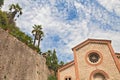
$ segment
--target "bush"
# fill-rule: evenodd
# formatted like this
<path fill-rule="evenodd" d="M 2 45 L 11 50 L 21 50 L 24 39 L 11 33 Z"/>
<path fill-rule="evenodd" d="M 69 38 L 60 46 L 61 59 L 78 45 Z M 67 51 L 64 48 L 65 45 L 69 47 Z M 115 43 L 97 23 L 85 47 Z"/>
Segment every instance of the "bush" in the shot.
<path fill-rule="evenodd" d="M 7 12 L 2 12 L 0 9 L 0 27 L 1 27 L 6 30 L 7 29 L 8 19 L 6 13 Z"/>
<path fill-rule="evenodd" d="M 13 20 L 13 23 L 9 23 L 8 20 L 9 22 L 9 16 L 8 18 L 9 14 L 6 12 L 4 12 L 0 10 L 0 27 L 5 30 L 6 30 L 12 35 L 22 42 L 26 44 L 28 46 L 34 50 L 36 50 L 39 54 L 40 52 L 40 51 L 39 47 L 34 46 L 33 43 L 32 38 L 31 37 L 27 35 L 23 32 L 17 27 L 15 22 Z"/>
<path fill-rule="evenodd" d="M 57 77 L 54 75 L 49 75 L 48 79 L 46 80 L 57 80 Z"/>

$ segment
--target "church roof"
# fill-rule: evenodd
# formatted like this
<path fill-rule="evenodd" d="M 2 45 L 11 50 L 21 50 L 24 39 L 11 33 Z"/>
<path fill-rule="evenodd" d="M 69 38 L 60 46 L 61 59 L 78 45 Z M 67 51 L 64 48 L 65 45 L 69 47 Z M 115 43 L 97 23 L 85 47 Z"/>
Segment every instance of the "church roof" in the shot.
<path fill-rule="evenodd" d="M 67 63 L 59 68 L 59 71 L 61 71 L 73 65 L 74 65 L 74 61 L 74 60 Z"/>
<path fill-rule="evenodd" d="M 72 48 L 72 50 L 76 49 L 77 50 L 89 43 L 111 43 L 111 40 L 107 40 L 99 39 L 88 39 L 83 42 L 79 44 Z"/>

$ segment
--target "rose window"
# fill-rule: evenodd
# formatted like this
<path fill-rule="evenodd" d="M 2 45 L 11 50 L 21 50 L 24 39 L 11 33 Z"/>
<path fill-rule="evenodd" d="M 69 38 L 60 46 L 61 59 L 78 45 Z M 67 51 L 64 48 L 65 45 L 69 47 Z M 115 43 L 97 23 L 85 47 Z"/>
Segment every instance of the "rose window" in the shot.
<path fill-rule="evenodd" d="M 94 63 L 98 62 L 100 58 L 99 54 L 95 53 L 90 53 L 88 57 L 89 57 L 89 61 L 93 63 Z"/>

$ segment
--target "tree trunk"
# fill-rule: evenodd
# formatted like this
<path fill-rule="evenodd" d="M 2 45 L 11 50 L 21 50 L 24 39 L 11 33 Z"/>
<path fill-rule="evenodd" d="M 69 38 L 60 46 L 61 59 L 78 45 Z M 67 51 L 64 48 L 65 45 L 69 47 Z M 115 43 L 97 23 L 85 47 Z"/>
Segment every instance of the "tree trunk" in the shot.
<path fill-rule="evenodd" d="M 34 40 L 33 44 L 35 47 L 35 37 Z"/>
<path fill-rule="evenodd" d="M 36 34 L 35 32 L 35 36 L 33 44 L 35 47 L 36 38 Z"/>
<path fill-rule="evenodd" d="M 14 18 L 17 13 L 17 11 L 15 11 L 11 13 L 10 16 L 9 20 L 9 24 L 12 24 L 14 22 Z"/>
<path fill-rule="evenodd" d="M 16 9 L 13 13 L 12 11 L 12 17 L 10 18 L 14 19 L 16 14 L 17 14 L 17 13 Z"/>
<path fill-rule="evenodd" d="M 39 36 L 38 44 L 38 48 L 40 46 L 41 36 Z"/>

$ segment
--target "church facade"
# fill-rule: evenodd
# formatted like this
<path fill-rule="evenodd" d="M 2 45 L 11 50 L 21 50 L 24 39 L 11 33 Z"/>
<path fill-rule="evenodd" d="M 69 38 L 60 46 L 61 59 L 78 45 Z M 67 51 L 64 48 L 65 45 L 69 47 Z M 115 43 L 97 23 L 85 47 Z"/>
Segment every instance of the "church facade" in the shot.
<path fill-rule="evenodd" d="M 73 48 L 72 48 L 74 55 L 74 60 L 64 65 L 58 69 L 58 80 L 120 80 L 120 55 L 119 53 L 115 53 L 111 45 L 111 41 L 109 40 L 103 40 L 93 39 L 89 39 L 79 44 Z"/>

